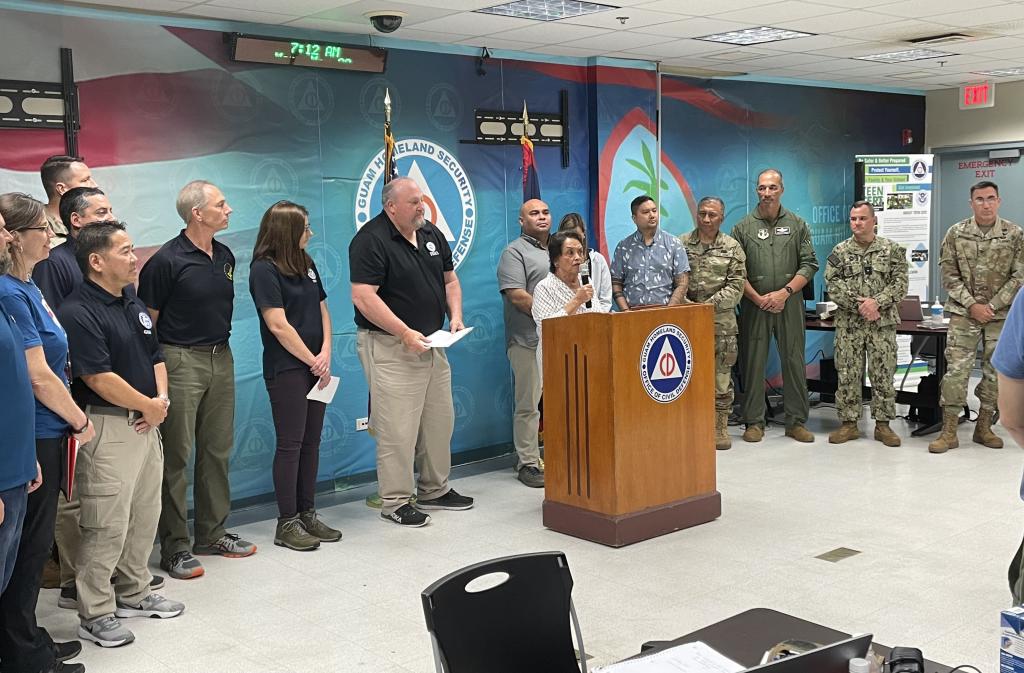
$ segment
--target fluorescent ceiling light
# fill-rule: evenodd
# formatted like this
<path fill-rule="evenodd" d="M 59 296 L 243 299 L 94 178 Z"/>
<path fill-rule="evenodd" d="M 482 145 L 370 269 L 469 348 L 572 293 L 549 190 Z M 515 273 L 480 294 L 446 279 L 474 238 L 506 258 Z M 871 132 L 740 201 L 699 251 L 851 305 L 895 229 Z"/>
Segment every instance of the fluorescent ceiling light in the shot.
<path fill-rule="evenodd" d="M 1020 76 L 1024 75 L 1024 67 L 1017 67 L 1015 68 L 1000 69 L 985 71 L 979 71 L 972 73 L 979 75 L 993 77 L 999 77 Z"/>
<path fill-rule="evenodd" d="M 751 28 L 708 35 L 694 38 L 698 40 L 739 45 L 746 45 L 766 43 L 804 37 L 814 36 L 816 34 L 764 26 L 756 28 Z"/>
<path fill-rule="evenodd" d="M 575 0 L 518 0 L 476 10 L 475 12 L 543 21 L 553 21 L 566 18 L 579 16 L 612 9 L 620 9 L 616 6 Z"/>
<path fill-rule="evenodd" d="M 860 60 L 884 63 L 897 63 L 921 60 L 943 57 L 957 56 L 957 54 L 949 52 L 927 49 L 911 49 L 863 56 L 851 57 L 855 60 Z"/>

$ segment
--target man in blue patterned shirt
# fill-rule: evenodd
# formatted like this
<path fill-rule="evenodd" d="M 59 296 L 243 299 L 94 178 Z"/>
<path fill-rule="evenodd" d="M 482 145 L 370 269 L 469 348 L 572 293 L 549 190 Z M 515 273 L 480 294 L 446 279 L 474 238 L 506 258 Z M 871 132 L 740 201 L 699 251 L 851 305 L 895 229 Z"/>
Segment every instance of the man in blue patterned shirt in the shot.
<path fill-rule="evenodd" d="M 615 249 L 611 268 L 613 300 L 621 311 L 648 305 L 684 304 L 688 283 L 690 266 L 685 250 L 676 237 L 660 230 L 658 206 L 650 195 L 641 195 L 631 202 L 632 217 L 638 231 L 619 242 Z"/>

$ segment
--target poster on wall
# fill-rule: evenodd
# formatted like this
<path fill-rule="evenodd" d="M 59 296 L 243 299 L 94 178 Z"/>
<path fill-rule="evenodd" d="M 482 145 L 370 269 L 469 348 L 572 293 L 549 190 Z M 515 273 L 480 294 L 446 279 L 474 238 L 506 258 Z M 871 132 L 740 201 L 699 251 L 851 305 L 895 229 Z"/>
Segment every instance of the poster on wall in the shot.
<path fill-rule="evenodd" d="M 878 234 L 904 246 L 908 252 L 910 265 L 908 294 L 927 299 L 931 290 L 929 279 L 929 249 L 933 175 L 933 154 L 908 154 L 904 155 L 857 155 L 856 160 L 864 163 L 865 198 L 874 206 L 878 221 Z"/>

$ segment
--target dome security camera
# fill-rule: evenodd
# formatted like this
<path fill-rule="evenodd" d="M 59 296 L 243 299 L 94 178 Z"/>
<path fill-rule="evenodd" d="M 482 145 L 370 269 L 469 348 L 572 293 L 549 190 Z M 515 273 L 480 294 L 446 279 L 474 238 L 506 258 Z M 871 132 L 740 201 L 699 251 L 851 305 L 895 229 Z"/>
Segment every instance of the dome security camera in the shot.
<path fill-rule="evenodd" d="M 406 14 L 399 11 L 384 10 L 366 13 L 365 15 L 369 20 L 373 28 L 380 33 L 391 33 L 396 31 L 401 25 Z"/>

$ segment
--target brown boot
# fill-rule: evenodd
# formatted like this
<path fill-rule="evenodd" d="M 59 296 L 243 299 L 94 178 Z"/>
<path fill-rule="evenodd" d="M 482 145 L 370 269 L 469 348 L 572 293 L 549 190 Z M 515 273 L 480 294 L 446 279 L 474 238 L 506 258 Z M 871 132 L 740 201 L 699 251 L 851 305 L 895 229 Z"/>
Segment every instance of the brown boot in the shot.
<path fill-rule="evenodd" d="M 973 441 L 987 447 L 996 449 L 1003 448 L 1004 444 L 1001 438 L 994 434 L 991 429 L 992 421 L 994 413 L 994 409 L 987 409 L 983 407 L 979 411 L 973 436 Z"/>
<path fill-rule="evenodd" d="M 901 438 L 890 428 L 888 421 L 877 421 L 875 425 L 874 434 L 874 439 L 882 443 L 886 446 L 893 447 L 897 447 L 901 445 Z"/>
<path fill-rule="evenodd" d="M 839 444 L 860 438 L 860 434 L 857 422 L 844 421 L 839 429 L 829 434 L 828 441 L 832 444 Z"/>
<path fill-rule="evenodd" d="M 952 409 L 944 409 L 942 430 L 938 438 L 929 444 L 928 448 L 930 453 L 943 453 L 952 448 L 957 448 L 959 444 L 957 436 L 957 429 L 959 418 L 959 409 L 954 408 Z"/>
<path fill-rule="evenodd" d="M 717 450 L 725 450 L 730 449 L 732 445 L 730 437 L 728 433 L 728 412 L 722 411 L 716 411 L 715 445 Z"/>
<path fill-rule="evenodd" d="M 785 436 L 792 438 L 800 442 L 806 443 L 810 443 L 814 442 L 814 435 L 802 424 L 798 424 L 787 428 L 785 432 Z"/>
<path fill-rule="evenodd" d="M 753 443 L 762 441 L 764 434 L 764 429 L 757 425 L 748 425 L 745 430 L 742 437 L 745 442 Z"/>

